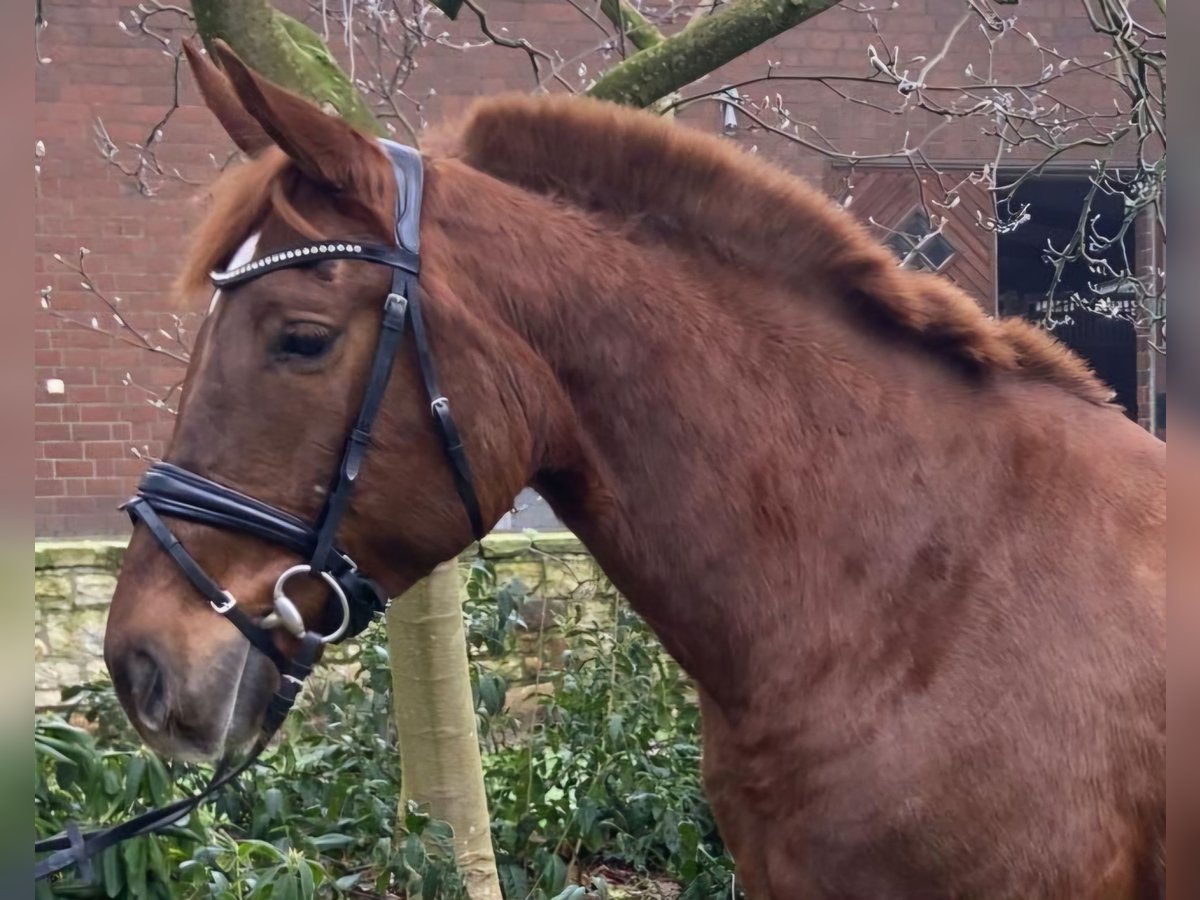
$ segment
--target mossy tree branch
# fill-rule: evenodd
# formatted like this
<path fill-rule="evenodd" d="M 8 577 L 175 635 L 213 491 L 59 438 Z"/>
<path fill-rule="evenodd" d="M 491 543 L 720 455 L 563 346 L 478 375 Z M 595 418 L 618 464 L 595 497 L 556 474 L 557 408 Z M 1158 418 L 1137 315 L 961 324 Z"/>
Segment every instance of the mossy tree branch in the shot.
<path fill-rule="evenodd" d="M 193 0 L 193 11 L 201 38 L 209 48 L 214 39 L 221 38 L 244 60 L 265 77 L 302 95 L 324 107 L 330 107 L 354 126 L 369 133 L 384 135 L 385 130 L 370 110 L 369 105 L 340 67 L 319 36 L 301 22 L 273 8 L 267 0 Z"/>
<path fill-rule="evenodd" d="M 626 105 L 644 108 L 718 68 L 775 36 L 835 5 L 839 0 L 742 0 L 712 15 L 697 20 L 684 30 L 632 56 L 605 73 L 588 92 L 593 97 Z"/>
<path fill-rule="evenodd" d="M 603 14 L 609 19 L 638 51 L 646 50 L 662 42 L 664 38 L 660 31 L 626 0 L 601 0 L 600 7 Z"/>

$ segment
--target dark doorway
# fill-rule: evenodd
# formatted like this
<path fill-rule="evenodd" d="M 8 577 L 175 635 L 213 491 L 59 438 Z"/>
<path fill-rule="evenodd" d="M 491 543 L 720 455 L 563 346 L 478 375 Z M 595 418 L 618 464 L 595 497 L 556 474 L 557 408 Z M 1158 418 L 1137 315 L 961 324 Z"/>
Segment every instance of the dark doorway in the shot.
<path fill-rule="evenodd" d="M 1054 268 L 1043 256 L 1049 240 L 1057 249 L 1065 246 L 1075 232 L 1091 184 L 1086 176 L 1053 174 L 1028 179 L 998 211 L 1002 221 L 1027 204 L 1028 220 L 1010 232 L 998 234 L 997 254 L 998 310 L 1001 315 L 1019 315 L 1041 323 L 1045 317 L 1048 292 L 1053 282 Z M 1112 318 L 1069 305 L 1069 298 L 1076 292 L 1089 303 L 1097 299 L 1097 277 L 1084 262 L 1067 264 L 1055 293 L 1055 317 L 1068 319 L 1053 327 L 1053 335 L 1090 361 L 1098 376 L 1116 391 L 1117 399 L 1131 419 L 1137 420 L 1137 340 L 1133 324 L 1124 318 Z M 1116 234 L 1124 217 L 1123 197 L 1098 192 L 1092 201 L 1091 214 L 1100 216 L 1096 226 L 1101 234 Z M 1125 257 L 1117 247 L 1110 251 L 1112 265 L 1120 271 L 1127 267 L 1122 259 L 1135 260 L 1133 227 L 1125 235 Z"/>

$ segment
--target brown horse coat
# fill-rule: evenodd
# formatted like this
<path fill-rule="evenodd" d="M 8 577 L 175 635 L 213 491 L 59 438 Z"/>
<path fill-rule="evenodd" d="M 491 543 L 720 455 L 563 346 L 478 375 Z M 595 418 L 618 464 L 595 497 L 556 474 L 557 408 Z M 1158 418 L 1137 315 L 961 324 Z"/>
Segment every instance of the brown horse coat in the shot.
<path fill-rule="evenodd" d="M 1027 323 L 986 318 L 970 298 L 940 278 L 905 271 L 847 215 L 804 184 L 712 138 L 636 113 L 578 99 L 486 99 L 429 150 L 422 226 L 423 280 L 430 337 L 492 521 L 526 482 L 536 486 L 698 683 L 704 716 L 704 781 L 750 898 L 1081 898 L 1157 898 L 1165 877 L 1165 447 L 1123 416 L 1080 360 Z M 304 516 L 313 514 L 360 387 L 385 276 L 349 262 L 312 275 L 284 272 L 231 293 L 201 338 L 169 458 Z M 254 119 L 279 143 L 222 185 L 182 280 L 192 288 L 255 227 L 264 254 L 308 232 L 377 234 L 391 203 L 382 157 L 348 129 L 222 56 L 239 100 L 205 91 L 216 114 L 257 150 Z M 419 399 L 410 349 L 392 387 L 343 542 L 362 564 L 397 593 L 470 539 Z M 153 544 L 135 535 L 109 627 L 110 666 L 154 633 L 163 657 L 196 667 L 222 638 L 197 636 L 206 614 Z M 330 362 L 305 374 L 264 358 L 261 333 L 299 304 L 340 335 Z M 265 548 L 195 526 L 182 532 L 195 553 L 250 597 L 266 589 L 254 568 L 277 564 Z M 233 389 L 245 367 L 262 374 L 253 393 Z M 163 622 L 187 618 L 189 628 L 162 637 Z M 180 700 L 175 715 L 201 717 Z"/>

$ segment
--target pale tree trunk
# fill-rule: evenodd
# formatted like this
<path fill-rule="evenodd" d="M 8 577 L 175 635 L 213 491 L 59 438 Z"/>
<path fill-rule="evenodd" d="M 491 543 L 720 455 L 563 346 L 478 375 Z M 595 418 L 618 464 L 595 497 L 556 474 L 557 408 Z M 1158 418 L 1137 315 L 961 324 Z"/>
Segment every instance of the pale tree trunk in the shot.
<path fill-rule="evenodd" d="M 402 808 L 411 798 L 455 826 L 454 847 L 472 900 L 501 900 L 492 845 L 469 670 L 461 604 L 461 581 L 455 561 L 440 564 L 428 577 L 391 605 L 386 617 L 394 697 L 394 711 L 401 758 Z"/>

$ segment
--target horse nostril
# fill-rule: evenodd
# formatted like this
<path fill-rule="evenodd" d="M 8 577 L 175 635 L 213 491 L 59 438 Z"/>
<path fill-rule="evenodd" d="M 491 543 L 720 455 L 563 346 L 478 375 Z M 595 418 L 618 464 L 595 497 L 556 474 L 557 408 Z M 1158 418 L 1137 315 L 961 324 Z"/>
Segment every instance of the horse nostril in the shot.
<path fill-rule="evenodd" d="M 162 730 L 168 718 L 169 708 L 165 677 L 161 668 L 151 654 L 143 651 L 134 651 L 126 665 L 126 672 L 133 704 L 139 719 L 146 728 L 155 732 Z"/>

